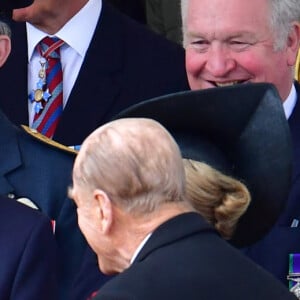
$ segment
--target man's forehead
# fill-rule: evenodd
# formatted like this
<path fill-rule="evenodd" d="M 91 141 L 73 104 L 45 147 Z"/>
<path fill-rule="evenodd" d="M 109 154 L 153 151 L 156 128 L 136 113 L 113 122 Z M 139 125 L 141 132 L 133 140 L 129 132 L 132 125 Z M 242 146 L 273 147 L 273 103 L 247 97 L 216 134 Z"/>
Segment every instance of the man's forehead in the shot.
<path fill-rule="evenodd" d="M 214 30 L 209 31 L 205 30 L 198 30 L 193 28 L 189 28 L 191 29 L 188 29 L 187 34 L 190 38 L 199 38 L 206 39 L 211 41 L 215 39 L 221 40 L 224 41 L 228 41 L 234 39 L 242 38 L 245 39 L 252 40 L 256 38 L 256 32 L 252 31 L 242 30 L 237 29 L 239 28 L 235 28 L 232 30 L 226 30 L 224 27 L 221 31 L 217 32 Z"/>
<path fill-rule="evenodd" d="M 212 25 L 217 24 L 225 20 L 236 22 L 240 22 L 244 20 L 248 22 L 251 21 L 251 23 L 261 23 L 262 20 L 267 22 L 268 19 L 267 16 L 269 13 L 269 6 L 268 1 L 260 0 L 253 0 L 249 1 L 245 0 L 191 0 L 187 12 L 187 17 L 185 21 L 188 23 L 193 23 L 194 25 L 203 26 L 203 24 L 208 23 Z"/>

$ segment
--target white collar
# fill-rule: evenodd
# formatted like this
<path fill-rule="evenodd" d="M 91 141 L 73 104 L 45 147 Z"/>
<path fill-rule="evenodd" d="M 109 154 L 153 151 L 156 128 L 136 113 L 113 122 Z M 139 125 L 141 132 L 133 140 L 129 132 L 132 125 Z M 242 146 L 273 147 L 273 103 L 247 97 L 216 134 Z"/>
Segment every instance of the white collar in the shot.
<path fill-rule="evenodd" d="M 153 233 L 149 233 L 143 240 L 137 248 L 134 253 L 131 259 L 130 264 L 132 264 L 136 258 L 143 247 L 151 236 L 152 234 Z"/>
<path fill-rule="evenodd" d="M 290 92 L 287 98 L 283 103 L 283 106 L 286 118 L 287 118 L 288 120 L 292 113 L 297 101 L 297 94 L 296 89 L 294 85 L 295 84 L 293 84 Z"/>
<path fill-rule="evenodd" d="M 84 7 L 65 24 L 58 32 L 53 35 L 63 40 L 81 56 L 84 57 L 94 33 L 101 12 L 102 6 L 102 0 L 89 0 Z M 28 61 L 30 61 L 36 46 L 44 37 L 48 35 L 48 34 L 38 29 L 32 25 L 26 22 L 27 31 L 28 49 Z M 91 30 L 87 30 L 88 27 Z"/>

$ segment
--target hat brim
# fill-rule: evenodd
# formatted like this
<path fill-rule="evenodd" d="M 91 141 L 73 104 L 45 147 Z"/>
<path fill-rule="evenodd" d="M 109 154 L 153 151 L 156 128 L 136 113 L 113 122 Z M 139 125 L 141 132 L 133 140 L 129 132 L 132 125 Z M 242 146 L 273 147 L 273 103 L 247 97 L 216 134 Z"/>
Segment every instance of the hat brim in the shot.
<path fill-rule="evenodd" d="M 173 136 L 179 145 L 184 158 L 203 161 L 222 171 L 244 182 L 251 193 L 252 201 L 247 211 L 241 218 L 234 236 L 231 241 L 235 246 L 243 247 L 251 244 L 259 240 L 267 233 L 277 220 L 287 201 L 290 184 L 292 162 L 290 133 L 287 121 L 284 114 L 282 103 L 275 87 L 270 84 L 260 83 L 256 84 L 247 84 L 231 87 L 216 88 L 196 91 L 188 91 L 167 95 L 142 102 L 131 107 L 118 114 L 114 119 L 133 117 L 151 118 L 161 123 Z"/>

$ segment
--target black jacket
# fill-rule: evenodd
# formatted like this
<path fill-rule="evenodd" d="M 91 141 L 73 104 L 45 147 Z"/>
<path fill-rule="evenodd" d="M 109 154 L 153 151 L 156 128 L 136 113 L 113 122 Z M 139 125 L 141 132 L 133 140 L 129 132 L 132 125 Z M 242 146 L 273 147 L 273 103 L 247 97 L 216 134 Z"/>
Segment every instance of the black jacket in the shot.
<path fill-rule="evenodd" d="M 271 275 L 255 264 L 217 235 L 215 231 L 196 213 L 186 213 L 171 219 L 157 228 L 141 250 L 133 264 L 125 271 L 111 280 L 101 288 L 94 300 L 126 299 L 130 300 L 165 299 L 213 300 L 217 299 L 240 300 L 258 300 L 275 299 L 287 300 L 296 298 L 282 284 Z"/>

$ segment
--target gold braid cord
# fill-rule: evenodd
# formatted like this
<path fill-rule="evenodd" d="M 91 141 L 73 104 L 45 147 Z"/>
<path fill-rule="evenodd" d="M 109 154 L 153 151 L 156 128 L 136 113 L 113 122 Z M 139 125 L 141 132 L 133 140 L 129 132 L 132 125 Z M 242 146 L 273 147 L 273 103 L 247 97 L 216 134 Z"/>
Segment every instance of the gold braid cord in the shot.
<path fill-rule="evenodd" d="M 55 141 L 51 140 L 53 139 L 48 138 L 40 133 L 35 129 L 29 128 L 29 127 L 25 125 L 21 125 L 22 128 L 30 135 L 41 142 L 49 145 L 52 147 L 69 152 L 77 155 L 78 151 L 72 149 Z"/>

